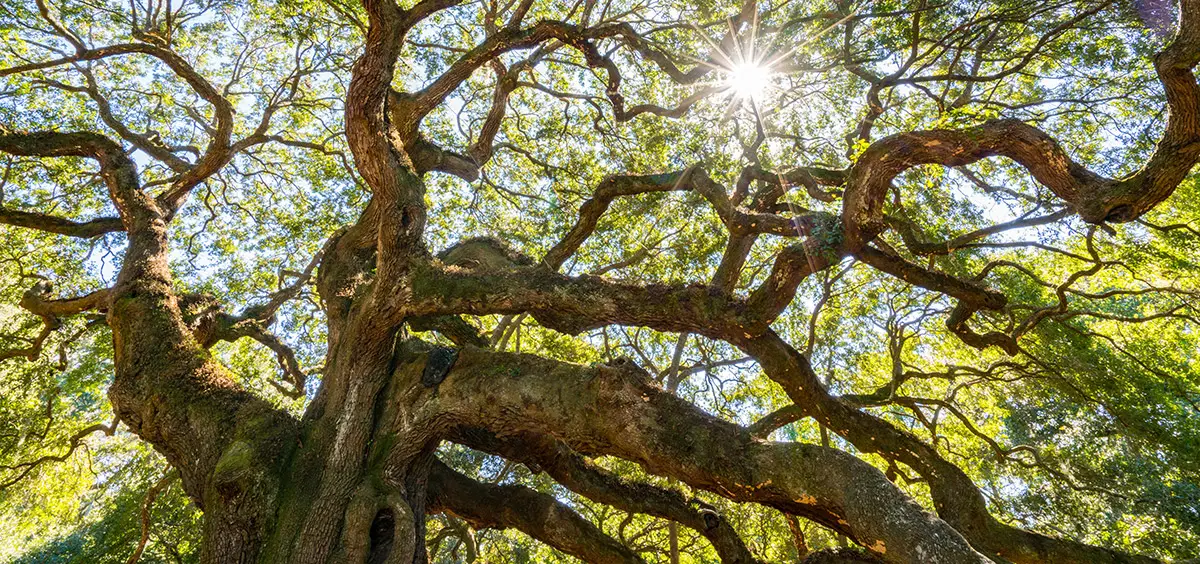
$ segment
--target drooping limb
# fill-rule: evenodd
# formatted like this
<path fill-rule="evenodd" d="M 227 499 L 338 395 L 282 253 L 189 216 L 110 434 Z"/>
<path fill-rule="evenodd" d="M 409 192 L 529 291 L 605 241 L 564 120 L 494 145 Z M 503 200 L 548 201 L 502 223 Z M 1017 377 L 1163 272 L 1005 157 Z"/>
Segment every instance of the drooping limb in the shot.
<path fill-rule="evenodd" d="M 1154 58 L 1155 69 L 1165 90 L 1169 112 L 1166 129 L 1153 154 L 1136 174 L 1120 179 L 1104 178 L 1073 160 L 1052 137 L 1037 128 L 1015 119 L 994 120 L 966 130 L 932 130 L 897 134 L 873 143 L 852 167 L 847 182 L 843 210 L 847 244 L 852 251 L 861 248 L 885 228 L 882 212 L 883 200 L 893 178 L 905 170 L 925 163 L 959 167 L 986 157 L 1001 155 L 1016 161 L 1089 223 L 1134 221 L 1171 194 L 1200 158 L 1200 89 L 1192 70 L 1200 60 L 1200 1 L 1181 0 L 1179 27 L 1172 42 Z"/>
<path fill-rule="evenodd" d="M 982 552 L 1020 563 L 1058 562 L 1083 564 L 1093 562 L 1157 562 L 1157 560 L 1092 546 L 1070 540 L 1051 537 L 1023 530 L 1000 522 L 991 515 L 981 492 L 961 469 L 944 458 L 934 449 L 914 436 L 882 420 L 830 396 L 802 355 L 772 332 L 743 342 L 738 345 L 759 360 L 769 376 L 780 384 L 800 409 L 823 425 L 844 438 L 862 452 L 875 453 L 913 468 L 927 480 L 938 514 L 969 540 L 971 544 Z"/>

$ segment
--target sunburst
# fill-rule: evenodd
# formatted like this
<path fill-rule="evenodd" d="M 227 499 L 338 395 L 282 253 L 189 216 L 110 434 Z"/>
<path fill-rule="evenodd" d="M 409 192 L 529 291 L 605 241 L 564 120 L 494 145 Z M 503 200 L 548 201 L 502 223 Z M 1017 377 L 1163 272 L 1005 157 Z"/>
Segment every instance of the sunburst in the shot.
<path fill-rule="evenodd" d="M 780 78 L 789 72 L 785 67 L 786 61 L 799 51 L 829 31 L 846 22 L 858 13 L 857 9 L 850 14 L 789 49 L 777 50 L 773 40 L 769 40 L 765 48 L 759 45 L 761 39 L 757 12 L 744 34 L 735 29 L 732 20 L 727 20 L 729 37 L 728 48 L 715 42 L 698 28 L 699 35 L 711 48 L 709 60 L 691 59 L 697 63 L 708 67 L 717 73 L 717 80 L 708 84 L 730 97 L 729 115 L 744 104 L 748 105 L 758 119 L 760 107 L 770 104 L 771 92 L 777 89 Z"/>
<path fill-rule="evenodd" d="M 725 80 L 725 87 L 737 97 L 756 101 L 762 99 L 771 85 L 774 73 L 771 68 L 752 62 L 748 62 L 736 66 L 728 70 Z"/>

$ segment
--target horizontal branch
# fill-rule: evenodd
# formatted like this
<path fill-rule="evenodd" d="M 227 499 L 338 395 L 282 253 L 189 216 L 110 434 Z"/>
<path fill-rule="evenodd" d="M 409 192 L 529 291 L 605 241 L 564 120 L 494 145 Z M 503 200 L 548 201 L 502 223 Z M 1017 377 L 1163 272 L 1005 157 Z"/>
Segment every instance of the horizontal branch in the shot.
<path fill-rule="evenodd" d="M 476 528 L 517 529 L 550 546 L 586 562 L 601 564 L 640 564 L 645 562 L 632 551 L 605 534 L 594 525 L 552 496 L 518 485 L 496 485 L 477 482 L 438 461 L 434 461 L 429 474 L 429 509 L 434 512 L 449 512 L 469 522 Z"/>
<path fill-rule="evenodd" d="M 111 296 L 111 289 L 100 289 L 80 297 L 57 299 L 51 297 L 54 288 L 51 283 L 43 281 L 38 283 L 24 294 L 19 305 L 34 314 L 45 317 L 63 317 L 77 314 L 88 311 L 105 309 Z"/>
<path fill-rule="evenodd" d="M 462 314 L 476 315 L 529 313 L 542 325 L 567 334 L 577 334 L 586 330 L 612 324 L 651 327 L 664 331 L 697 333 L 718 338 L 731 333 L 762 332 L 770 321 L 738 299 L 701 286 L 641 285 L 616 282 L 593 276 L 570 277 L 556 273 L 542 266 L 517 267 L 501 269 L 447 267 L 431 264 L 414 269 L 412 295 L 405 297 L 403 316 L 420 316 Z"/>
<path fill-rule="evenodd" d="M 66 132 L 46 131 L 22 132 L 9 130 L 0 124 L 0 151 L 19 156 L 52 157 L 80 157 L 93 159 L 99 163 L 101 175 L 109 188 L 109 192 L 120 213 L 127 231 L 134 226 L 143 228 L 160 215 L 158 207 L 142 193 L 136 166 L 119 144 L 105 136 L 90 132 Z"/>
<path fill-rule="evenodd" d="M 953 297 L 977 309 L 997 310 L 1003 308 L 1007 302 L 1006 295 L 973 282 L 965 281 L 944 273 L 922 267 L 899 256 L 885 252 L 868 245 L 861 248 L 855 255 L 858 259 L 874 268 L 911 284 Z"/>
<path fill-rule="evenodd" d="M 95 310 L 101 311 L 107 308 L 111 293 L 110 289 L 99 290 L 81 297 L 62 299 L 51 299 L 52 284 L 46 280 L 36 284 L 24 293 L 19 305 L 25 309 L 41 318 L 43 327 L 37 336 L 32 339 L 29 346 L 19 349 L 0 351 L 0 361 L 24 356 L 29 361 L 35 361 L 41 353 L 49 336 L 63 325 L 59 318 Z"/>
<path fill-rule="evenodd" d="M 33 229 L 45 232 L 73 237 L 89 239 L 108 233 L 123 231 L 124 227 L 120 219 L 112 217 L 103 217 L 81 222 L 37 212 L 29 212 L 0 207 L 0 223 L 18 227 Z"/>
<path fill-rule="evenodd" d="M 723 564 L 752 564 L 756 561 L 728 520 L 698 500 L 689 501 L 679 492 L 647 484 L 628 481 L 593 464 L 564 444 L 546 435 L 510 435 L 502 437 L 479 429 L 466 429 L 457 433 L 452 440 L 475 449 L 499 455 L 511 460 L 519 461 L 549 474 L 559 484 L 591 500 L 612 506 L 627 512 L 650 515 L 677 522 L 694 530 L 709 540 L 720 557 Z"/>

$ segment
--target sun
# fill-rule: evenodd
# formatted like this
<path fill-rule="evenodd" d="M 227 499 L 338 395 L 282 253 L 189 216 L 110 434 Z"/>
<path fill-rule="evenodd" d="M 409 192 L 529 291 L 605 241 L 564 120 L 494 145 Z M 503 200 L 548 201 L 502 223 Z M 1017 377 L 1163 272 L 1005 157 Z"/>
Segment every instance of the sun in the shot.
<path fill-rule="evenodd" d="M 744 63 L 736 65 L 729 69 L 726 80 L 726 87 L 739 98 L 754 100 L 759 100 L 763 97 L 771 83 L 772 73 L 768 67 L 757 63 Z"/>

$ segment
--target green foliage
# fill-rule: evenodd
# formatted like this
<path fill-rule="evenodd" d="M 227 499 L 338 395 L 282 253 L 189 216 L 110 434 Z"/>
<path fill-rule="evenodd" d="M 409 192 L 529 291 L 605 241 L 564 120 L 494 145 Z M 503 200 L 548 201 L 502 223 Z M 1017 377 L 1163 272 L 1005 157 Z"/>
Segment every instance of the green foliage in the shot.
<path fill-rule="evenodd" d="M 1023 337 L 1020 357 L 968 347 L 944 327 L 952 301 L 848 260 L 806 280 L 774 329 L 809 355 L 820 377 L 835 394 L 868 396 L 908 375 L 883 399 L 918 398 L 921 404 L 879 403 L 866 409 L 930 441 L 982 486 L 997 516 L 1036 530 L 1163 557 L 1192 557 L 1200 543 L 1200 346 L 1193 302 L 1200 291 L 1200 183 L 1194 175 L 1145 220 L 1104 233 L 1069 219 L 986 238 L 947 256 L 908 257 L 940 272 L 981 281 L 1009 297 L 1010 311 L 975 315 L 977 330 L 1011 330 L 1033 310 L 1058 306 L 1057 286 L 1089 265 L 1089 243 L 1107 265 L 1073 285 L 1065 315 L 1049 318 Z M 759 3 L 764 50 L 802 46 L 789 62 L 802 70 L 777 76 L 769 102 L 757 113 L 723 93 L 707 97 L 680 120 L 643 116 L 618 124 L 603 97 L 605 76 L 586 67 L 576 52 L 558 51 L 525 77 L 545 88 L 521 88 L 512 94 L 494 155 L 477 183 L 437 174 L 427 176 L 428 246 L 435 252 L 469 236 L 496 235 L 530 257 L 540 257 L 569 230 L 597 184 L 610 175 L 678 170 L 699 163 L 722 184 L 731 186 L 750 157 L 771 171 L 809 164 L 849 168 L 871 143 L 856 137 L 868 85 L 840 62 L 846 40 L 859 70 L 883 77 L 901 67 L 910 45 L 912 1 Z M 291 141 L 251 147 L 196 191 L 173 224 L 171 265 L 182 290 L 210 295 L 233 313 L 291 282 L 337 229 L 354 221 L 369 197 L 345 148 L 341 103 L 361 39 L 361 8 L 340 0 L 224 0 L 184 3 L 192 16 L 172 36 L 172 47 L 226 94 L 236 109 L 235 139 L 252 132 L 272 101 L 292 87 L 291 99 L 275 111 L 269 133 Z M 871 139 L 907 130 L 966 127 L 1000 116 L 1019 117 L 1048 131 L 1081 163 L 1110 176 L 1129 174 L 1146 159 L 1163 125 L 1162 93 L 1148 58 L 1163 42 L 1125 6 L 1109 8 L 1046 44 L 1025 70 L 982 85 L 953 81 L 889 88 Z M 0 493 L 0 560 L 26 563 L 124 562 L 139 540 L 141 503 L 166 463 L 123 430 L 109 437 L 94 432 L 61 463 L 46 462 Z M 0 123 L 12 128 L 113 131 L 85 90 L 89 72 L 119 121 L 172 147 L 203 147 L 213 111 L 180 79 L 150 57 L 130 56 L 0 80 Z M 8 359 L 0 370 L 0 484 L 15 476 L 22 463 L 65 453 L 75 431 L 113 420 L 105 391 L 111 382 L 112 344 L 100 319 L 72 318 L 49 339 L 39 360 Z M 707 283 L 721 259 L 727 239 L 719 218 L 697 194 L 672 192 L 617 199 L 564 273 L 600 273 L 632 282 Z M 1057 212 L 1061 205 L 1013 162 L 992 158 L 968 168 L 984 185 L 954 169 L 921 167 L 898 178 L 886 209 L 934 242 L 997 224 Z M 125 241 L 119 232 L 81 241 L 3 226 L 0 230 L 0 304 L 16 304 L 38 278 L 53 279 L 58 294 L 77 295 L 112 284 Z M 467 320 L 504 348 L 586 365 L 629 356 L 665 384 L 679 337 L 638 328 L 609 327 L 573 337 L 555 333 L 524 317 L 492 317 Z M 1001 73 L 1061 21 L 1091 4 L 954 0 L 924 12 L 924 33 L 946 35 L 977 14 L 1010 14 L 1005 23 L 974 30 L 958 56 L 937 58 L 923 74 L 960 73 L 976 60 L 970 47 L 995 30 L 995 49 L 979 63 L 979 74 Z M 680 396 L 721 417 L 746 425 L 789 403 L 781 391 L 734 347 L 692 336 L 682 349 Z M 38 160 L 1 158 L 0 205 L 84 219 L 116 213 L 90 163 L 74 158 Z M 653 561 L 665 561 L 666 523 L 585 500 L 528 469 L 455 446 L 445 446 L 441 457 L 471 477 L 549 492 Z M 612 1 L 607 15 L 633 21 L 685 67 L 721 35 L 738 2 Z M 469 2 L 436 14 L 412 32 L 395 74 L 397 89 L 424 87 L 485 34 L 488 2 Z M 471 543 L 478 562 L 564 562 L 568 559 L 514 531 L 469 531 L 451 515 L 430 520 L 436 562 L 462 562 Z M 623 477 L 680 489 L 718 507 L 764 561 L 794 561 L 791 533 L 778 511 L 737 505 L 649 474 L 632 463 L 604 459 L 598 463 Z M 175 483 L 153 503 L 150 542 L 141 562 L 189 562 L 198 559 L 199 513 Z M 421 128 L 429 140 L 460 151 L 469 145 L 490 108 L 495 73 L 478 71 Z M 0 69 L 73 50 L 46 30 L 33 0 L 14 0 L 0 8 Z M 317 388 L 326 338 L 319 300 L 309 288 L 282 308 L 272 329 L 293 348 Z M 241 385 L 297 413 L 308 401 L 287 399 L 270 385 L 280 370 L 270 350 L 245 339 L 213 349 Z M 124 2 L 51 2 L 57 18 L 98 46 L 131 40 Z M 624 73 L 622 92 L 630 102 L 674 106 L 695 88 L 676 84 L 649 63 L 623 50 L 612 55 Z M 778 251 L 795 240 L 763 237 L 753 247 L 735 293 L 742 298 L 766 278 Z M 41 328 L 39 319 L 11 305 L 0 306 L 0 351 L 26 346 Z M 804 419 L 774 432 L 773 439 L 851 447 Z M 716 562 L 710 545 L 684 528 L 682 562 Z M 173 171 L 130 147 L 152 194 Z M 791 208 L 839 213 L 840 206 L 792 189 L 782 201 Z M 569 2 L 535 1 L 527 20 L 571 18 Z M 924 504 L 929 494 L 908 470 L 863 457 L 899 475 L 896 480 Z M 834 534 L 805 521 L 807 544 L 815 549 L 838 545 Z M 875 16 L 824 33 L 849 7 Z M 905 242 L 892 230 L 881 241 L 904 252 Z M 1111 293 L 1120 290 L 1170 287 L 1170 292 Z M 754 151 L 758 119 L 769 135 Z M 501 57 L 509 65 L 530 54 L 524 50 Z"/>

